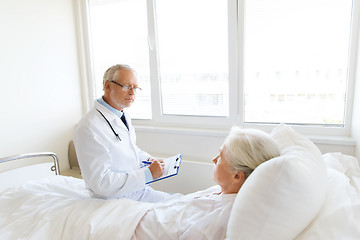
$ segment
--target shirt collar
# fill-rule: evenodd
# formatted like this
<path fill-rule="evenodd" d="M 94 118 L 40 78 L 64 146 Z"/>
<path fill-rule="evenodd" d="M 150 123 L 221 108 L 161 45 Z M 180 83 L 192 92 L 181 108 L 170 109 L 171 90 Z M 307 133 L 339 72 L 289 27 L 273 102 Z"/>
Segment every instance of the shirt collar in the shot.
<path fill-rule="evenodd" d="M 120 118 L 122 117 L 123 113 L 123 112 L 118 110 L 114 108 L 104 101 L 102 97 L 96 100 L 98 101 L 98 102 L 109 110 L 113 113 Z"/>

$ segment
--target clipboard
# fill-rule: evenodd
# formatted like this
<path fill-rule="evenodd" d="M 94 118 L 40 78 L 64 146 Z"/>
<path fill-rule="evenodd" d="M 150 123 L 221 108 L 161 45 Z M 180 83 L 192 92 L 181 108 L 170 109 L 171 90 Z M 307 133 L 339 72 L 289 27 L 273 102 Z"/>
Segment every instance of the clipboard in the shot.
<path fill-rule="evenodd" d="M 182 158 L 182 154 L 178 154 L 171 157 L 164 159 L 164 161 L 165 165 L 163 174 L 159 177 L 151 181 L 145 183 L 148 184 L 161 180 L 174 176 L 178 174 L 181 163 Z"/>

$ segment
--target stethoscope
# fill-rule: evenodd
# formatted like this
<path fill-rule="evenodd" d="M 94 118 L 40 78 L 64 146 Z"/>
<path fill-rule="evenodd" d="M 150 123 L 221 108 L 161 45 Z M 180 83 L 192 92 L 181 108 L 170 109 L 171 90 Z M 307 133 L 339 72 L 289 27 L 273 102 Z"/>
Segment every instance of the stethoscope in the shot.
<path fill-rule="evenodd" d="M 109 121 L 108 120 L 103 114 L 100 110 L 96 109 L 102 116 L 106 121 L 116 137 L 120 142 L 121 140 L 121 139 L 117 133 L 113 128 Z"/>

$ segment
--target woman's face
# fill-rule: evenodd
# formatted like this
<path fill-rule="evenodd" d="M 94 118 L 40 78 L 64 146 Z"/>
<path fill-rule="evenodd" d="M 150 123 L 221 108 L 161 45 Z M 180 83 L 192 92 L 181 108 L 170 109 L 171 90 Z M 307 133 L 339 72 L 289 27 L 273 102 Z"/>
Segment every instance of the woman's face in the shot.
<path fill-rule="evenodd" d="M 215 164 L 213 172 L 213 176 L 214 180 L 222 189 L 225 194 L 226 190 L 230 188 L 232 184 L 233 179 L 236 174 L 231 168 L 229 161 L 225 159 L 224 154 L 224 146 L 220 151 L 220 153 L 212 160 Z"/>

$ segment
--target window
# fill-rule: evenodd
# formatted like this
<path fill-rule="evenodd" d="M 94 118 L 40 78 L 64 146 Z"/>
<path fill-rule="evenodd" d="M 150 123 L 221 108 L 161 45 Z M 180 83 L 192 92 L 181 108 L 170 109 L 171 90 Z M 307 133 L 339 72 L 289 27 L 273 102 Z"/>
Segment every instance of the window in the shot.
<path fill-rule="evenodd" d="M 159 77 L 161 84 L 161 98 L 162 114 L 179 115 L 210 116 L 228 116 L 228 102 L 229 96 L 228 85 L 228 23 L 227 2 L 223 0 L 156 0 L 157 34 L 159 46 Z"/>
<path fill-rule="evenodd" d="M 344 125 L 347 85 L 350 35 L 351 31 L 352 0 L 304 0 L 298 1 L 290 0 L 247 0 L 245 6 L 245 68 L 244 89 L 245 95 L 244 122 L 282 122 L 302 124 L 309 124 Z"/>
<path fill-rule="evenodd" d="M 352 91 L 349 87 L 354 80 L 354 54 L 357 44 L 357 36 L 352 34 L 358 18 L 352 0 L 155 0 L 82 0 L 88 3 L 89 41 L 92 54 L 92 77 L 97 86 L 97 98 L 102 95 L 102 75 L 109 66 L 118 63 L 126 63 L 133 67 L 138 73 L 139 84 L 143 89 L 130 109 L 134 119 L 143 119 L 142 123 L 187 124 L 194 126 L 223 126 L 227 128 L 235 124 L 253 124 L 262 125 L 283 122 L 300 125 L 327 126 L 338 129 L 346 127 L 349 122 Z"/>
<path fill-rule="evenodd" d="M 150 66 L 148 44 L 148 32 L 147 5 L 145 0 L 119 0 L 115 1 L 101 0 L 89 0 L 90 35 L 92 45 L 94 76 L 97 99 L 103 95 L 102 78 L 107 68 L 115 64 L 127 64 L 134 68 L 138 75 L 138 83 L 142 90 L 137 94 L 137 98 L 130 110 L 135 110 L 134 115 L 135 118 L 151 119 L 150 82 Z"/>
<path fill-rule="evenodd" d="M 97 97 L 102 96 L 102 75 L 108 67 L 116 63 L 126 63 L 133 67 L 138 73 L 139 86 L 144 90 L 137 97 L 134 105 L 130 109 L 134 118 L 148 119 L 152 117 L 151 105 L 150 72 L 152 70 L 160 88 L 161 109 L 160 114 L 165 115 L 227 116 L 228 116 L 228 24 L 227 2 L 223 0 L 157 0 L 152 10 L 145 0 L 119 0 L 115 1 L 89 0 L 91 34 Z M 149 47 L 156 60 L 151 65 L 149 58 Z M 148 18 L 154 18 L 156 25 L 149 25 Z"/>

